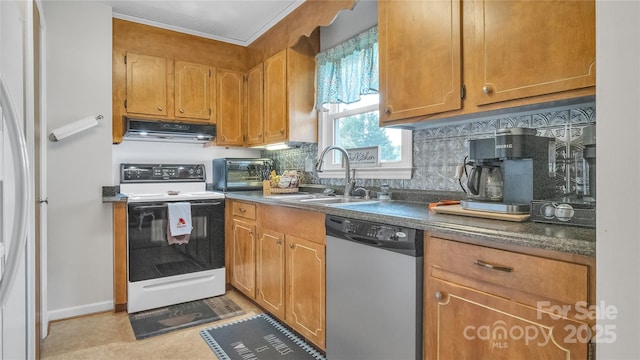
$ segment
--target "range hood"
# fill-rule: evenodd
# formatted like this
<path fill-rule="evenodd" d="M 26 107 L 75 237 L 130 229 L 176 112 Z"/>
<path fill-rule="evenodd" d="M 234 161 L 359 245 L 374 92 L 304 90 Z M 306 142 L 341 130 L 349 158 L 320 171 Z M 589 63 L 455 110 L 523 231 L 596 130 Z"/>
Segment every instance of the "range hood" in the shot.
<path fill-rule="evenodd" d="M 205 143 L 214 139 L 216 135 L 216 125 L 210 124 L 200 124 L 179 122 L 154 121 L 124 117 L 123 116 L 124 128 L 123 140 L 150 141 L 192 143 Z"/>

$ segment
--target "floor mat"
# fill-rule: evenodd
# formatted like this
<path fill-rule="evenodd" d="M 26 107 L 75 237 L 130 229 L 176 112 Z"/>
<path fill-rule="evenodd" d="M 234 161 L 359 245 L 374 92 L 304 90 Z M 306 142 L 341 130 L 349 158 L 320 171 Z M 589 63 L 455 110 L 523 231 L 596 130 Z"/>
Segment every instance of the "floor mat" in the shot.
<path fill-rule="evenodd" d="M 294 333 L 266 314 L 260 314 L 252 317 L 202 330 L 200 334 L 220 360 L 242 360 L 246 359 L 259 360 L 324 360 L 325 358 L 322 354 Z"/>
<path fill-rule="evenodd" d="M 146 338 L 181 329 L 231 317 L 246 313 L 241 308 L 230 299 L 222 295 L 223 296 L 214 297 L 160 308 L 131 314 L 129 314 L 129 319 L 137 340 Z"/>

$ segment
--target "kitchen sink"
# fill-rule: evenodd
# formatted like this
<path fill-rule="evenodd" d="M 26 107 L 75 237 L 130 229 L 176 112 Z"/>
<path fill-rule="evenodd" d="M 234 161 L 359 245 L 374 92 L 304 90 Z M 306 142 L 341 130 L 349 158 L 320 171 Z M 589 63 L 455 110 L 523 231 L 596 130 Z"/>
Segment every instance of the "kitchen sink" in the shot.
<path fill-rule="evenodd" d="M 328 196 L 320 194 L 298 194 L 296 195 L 272 195 L 268 198 L 285 202 L 294 202 L 304 204 L 310 204 L 332 206 L 337 206 L 349 204 L 356 204 L 375 203 L 379 200 L 366 199 L 353 197 L 335 196 Z"/>
<path fill-rule="evenodd" d="M 361 198 L 345 197 L 323 197 L 319 198 L 315 198 L 305 199 L 298 200 L 303 203 L 322 204 L 330 206 L 334 206 L 346 204 L 363 203 L 370 203 L 377 202 L 377 200 L 365 199 Z"/>
<path fill-rule="evenodd" d="M 312 194 L 306 193 L 293 193 L 291 194 L 290 194 L 268 195 L 267 198 L 277 200 L 294 200 L 307 199 L 314 198 L 317 196 Z"/>

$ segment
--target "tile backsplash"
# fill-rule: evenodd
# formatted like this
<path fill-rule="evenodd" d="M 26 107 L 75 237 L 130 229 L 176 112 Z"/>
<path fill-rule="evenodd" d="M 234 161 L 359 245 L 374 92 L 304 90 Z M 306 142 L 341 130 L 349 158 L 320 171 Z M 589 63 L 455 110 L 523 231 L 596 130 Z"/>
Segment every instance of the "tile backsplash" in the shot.
<path fill-rule="evenodd" d="M 405 180 L 390 179 L 386 180 L 357 179 L 357 186 L 378 188 L 380 184 L 387 183 L 393 189 L 439 191 L 461 191 L 458 182 L 454 177 L 456 167 L 462 164 L 464 158 L 468 153 L 468 139 L 494 137 L 496 129 L 510 127 L 522 127 L 537 128 L 538 135 L 556 138 L 556 187 L 559 195 L 573 191 L 574 184 L 572 180 L 572 153 L 583 150 L 583 128 L 596 122 L 595 103 L 573 107 L 552 109 L 545 111 L 526 113 L 520 113 L 479 120 L 468 120 L 437 125 L 427 128 L 413 131 L 413 163 L 414 167 L 411 179 Z M 278 172 L 290 169 L 304 169 L 305 162 L 316 162 L 318 155 L 318 148 L 316 144 L 306 144 L 299 148 L 277 151 L 263 151 L 262 156 L 273 159 Z M 320 179 L 315 171 L 304 173 L 303 183 L 337 186 L 344 185 L 344 179 Z"/>

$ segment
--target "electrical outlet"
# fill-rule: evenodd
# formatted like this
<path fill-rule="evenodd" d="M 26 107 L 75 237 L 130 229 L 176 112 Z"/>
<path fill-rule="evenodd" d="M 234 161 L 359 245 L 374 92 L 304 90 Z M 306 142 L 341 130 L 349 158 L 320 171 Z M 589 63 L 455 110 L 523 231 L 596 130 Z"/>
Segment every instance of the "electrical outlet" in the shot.
<path fill-rule="evenodd" d="M 457 165 L 455 169 L 454 180 L 458 180 L 462 178 L 463 174 L 463 166 L 461 165 Z"/>
<path fill-rule="evenodd" d="M 307 172 L 312 172 L 314 168 L 314 163 L 312 159 L 310 158 L 306 158 L 304 164 L 304 170 Z"/>

